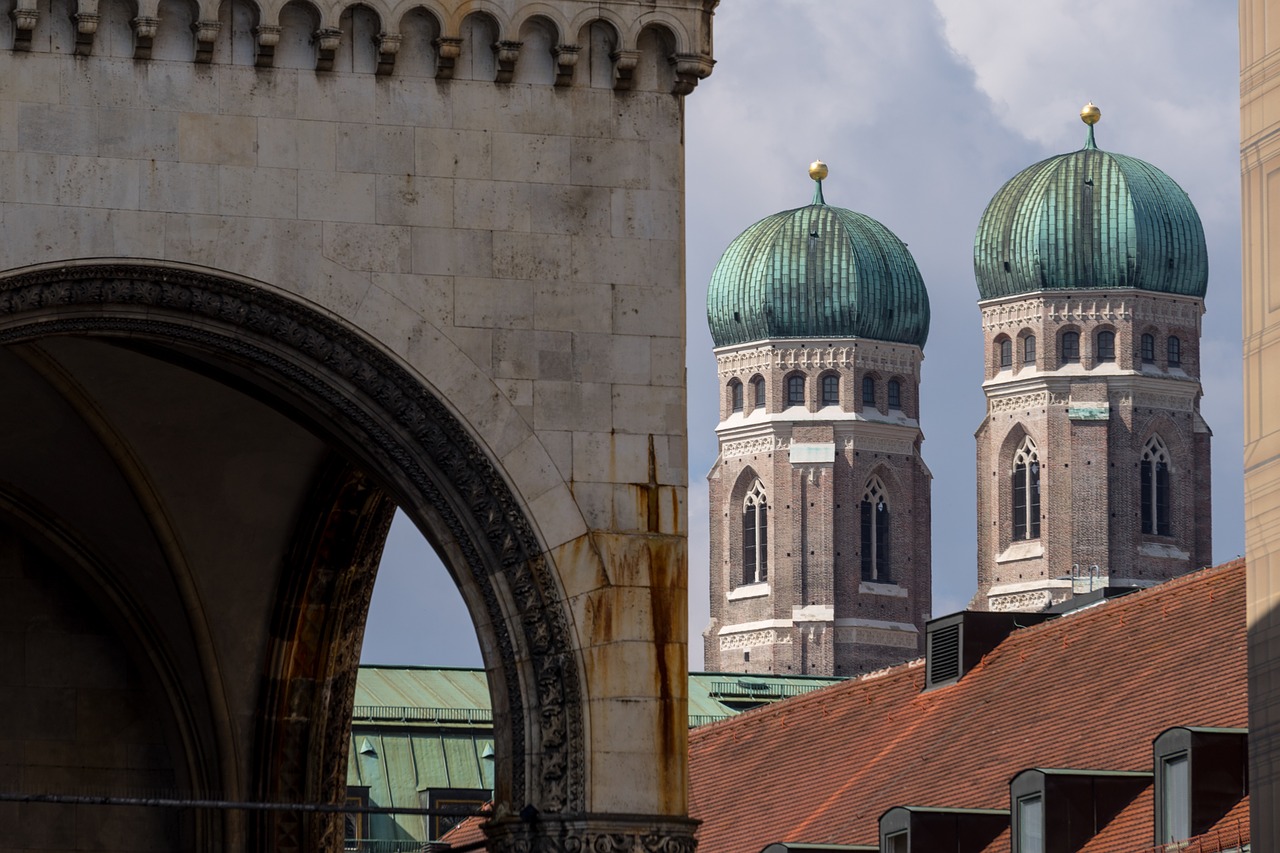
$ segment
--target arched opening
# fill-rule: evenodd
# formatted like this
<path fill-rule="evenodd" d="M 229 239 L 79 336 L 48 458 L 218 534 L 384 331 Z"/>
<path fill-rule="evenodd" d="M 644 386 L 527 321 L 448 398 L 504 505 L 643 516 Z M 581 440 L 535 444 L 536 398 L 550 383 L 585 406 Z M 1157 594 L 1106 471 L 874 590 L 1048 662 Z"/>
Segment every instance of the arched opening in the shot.
<path fill-rule="evenodd" d="M 334 59 L 333 70 L 372 74 L 377 70 L 378 58 L 378 38 L 383 29 L 376 11 L 365 5 L 357 4 L 343 10 L 338 24 L 342 34 Z"/>
<path fill-rule="evenodd" d="M 315 70 L 318 58 L 315 34 L 320 25 L 320 15 L 312 5 L 301 0 L 292 0 L 281 9 L 279 16 L 280 33 L 274 56 L 274 67 L 285 69 Z"/>
<path fill-rule="evenodd" d="M 454 79 L 468 80 L 495 81 L 497 69 L 494 47 L 498 39 L 498 26 L 495 20 L 484 13 L 474 13 L 467 16 L 462 23 L 460 35 L 462 39 Z"/>
<path fill-rule="evenodd" d="M 440 34 L 440 25 L 436 18 L 428 11 L 420 6 L 405 14 L 400 23 L 400 30 L 403 40 L 396 62 L 395 71 L 397 75 L 416 77 L 434 77 L 437 72 L 437 55 L 436 40 Z"/>
<path fill-rule="evenodd" d="M 885 486 L 878 476 L 872 476 L 867 483 L 860 504 L 860 542 L 861 576 L 863 581 L 892 583 L 890 556 L 890 512 Z"/>
<path fill-rule="evenodd" d="M 1028 434 L 1014 453 L 1012 468 L 1012 539 L 1016 541 L 1040 538 L 1041 477 L 1041 466 L 1036 445 Z"/>
<path fill-rule="evenodd" d="M 194 61 L 196 54 L 195 38 L 192 28 L 198 14 L 198 8 L 188 0 L 161 0 L 158 6 L 158 15 L 159 21 L 151 53 L 152 60 L 166 60 L 188 62 Z"/>
<path fill-rule="evenodd" d="M 544 17 L 534 16 L 522 24 L 519 31 L 519 40 L 522 44 L 518 60 L 514 71 L 513 82 L 518 83 L 551 85 L 556 80 L 556 65 L 553 50 L 559 41 L 556 29 L 553 23 Z"/>
<path fill-rule="evenodd" d="M 743 575 L 741 581 L 745 585 L 768 582 L 768 499 L 762 482 L 757 479 L 748 491 L 743 501 L 741 510 L 742 526 Z"/>
<path fill-rule="evenodd" d="M 1145 444 L 1140 462 L 1141 514 L 1141 533 L 1148 535 L 1168 536 L 1172 534 L 1171 513 L 1171 458 L 1167 447 L 1159 435 L 1152 435 Z"/>
<path fill-rule="evenodd" d="M 443 558 L 479 634 L 494 708 L 494 799 L 509 812 L 582 813 L 585 777 L 580 676 L 556 580 L 531 525 L 500 472 L 449 409 L 398 364 L 338 321 L 253 284 L 191 271 L 151 267 L 101 266 L 33 271 L 0 280 L 0 370 L 29 406 L 3 416 L 16 441 L 5 448 L 4 489 L 75 535 L 111 593 L 111 617 L 131 627 L 161 693 L 167 757 L 184 796 L 233 798 L 270 803 L 334 803 L 345 796 L 346 742 L 357 654 L 376 567 L 395 506 L 400 505 Z M 189 818 L 190 849 L 336 850 L 346 831 L 341 815 L 272 811 L 246 820 L 208 811 Z M 8 509 L 8 526 L 22 514 Z"/>
<path fill-rule="evenodd" d="M 250 66 L 254 65 L 256 60 L 256 48 L 254 29 L 258 26 L 259 12 L 256 4 L 248 0 L 223 0 L 218 9 L 218 20 L 220 25 L 213 50 L 212 61 L 219 64 Z"/>

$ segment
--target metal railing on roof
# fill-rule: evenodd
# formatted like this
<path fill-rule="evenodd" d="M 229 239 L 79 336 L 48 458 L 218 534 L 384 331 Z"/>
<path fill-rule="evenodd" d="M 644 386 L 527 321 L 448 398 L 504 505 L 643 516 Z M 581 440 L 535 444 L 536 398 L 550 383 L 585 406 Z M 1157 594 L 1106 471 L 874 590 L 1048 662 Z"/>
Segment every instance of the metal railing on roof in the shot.
<path fill-rule="evenodd" d="M 689 714 L 689 728 L 693 728 L 726 719 L 731 715 L 709 715 Z"/>
<path fill-rule="evenodd" d="M 353 840 L 349 839 L 344 842 L 343 853 L 417 853 L 433 849 L 432 843 L 409 839 L 399 839 L 395 840 L 385 839 L 367 839 Z"/>
<path fill-rule="evenodd" d="M 787 698 L 805 694 L 824 687 L 829 686 L 830 682 L 815 684 L 785 684 L 760 681 L 739 680 L 735 681 L 716 681 L 711 683 L 709 692 L 712 697 L 719 699 L 736 699 L 771 700 Z"/>
<path fill-rule="evenodd" d="M 410 722 L 423 723 L 483 725 L 492 725 L 493 721 L 492 709 L 474 708 L 437 708 L 423 707 L 358 705 L 353 708 L 352 721 Z"/>

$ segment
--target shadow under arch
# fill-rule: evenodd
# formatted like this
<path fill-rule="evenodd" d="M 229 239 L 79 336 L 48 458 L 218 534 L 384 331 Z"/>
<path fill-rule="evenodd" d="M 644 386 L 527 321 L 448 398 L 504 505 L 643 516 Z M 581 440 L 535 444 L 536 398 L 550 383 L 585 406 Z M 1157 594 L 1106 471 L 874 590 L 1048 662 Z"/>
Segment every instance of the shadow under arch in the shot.
<path fill-rule="evenodd" d="M 566 816 L 585 813 L 584 693 L 580 665 L 558 581 L 526 513 L 499 470 L 449 407 L 395 360 L 339 320 L 261 286 L 206 271 L 187 268 L 94 262 L 17 271 L 0 276 L 0 347 L 60 336 L 90 336 L 167 352 L 219 375 L 237 377 L 350 456 L 360 471 L 335 468 L 328 477 L 329 506 L 355 507 L 361 552 L 380 551 L 387 503 L 376 496 L 384 488 L 434 543 L 445 543 L 446 562 L 473 612 L 496 706 L 509 712 L 509 726 L 495 726 L 496 804 L 499 816 L 527 809 Z M 315 774 L 345 774 L 345 740 L 330 733 L 308 733 L 309 743 L 337 744 L 343 754 L 263 754 L 254 771 L 282 793 L 313 791 Z M 266 672 L 268 682 L 277 674 L 284 696 L 267 686 L 257 722 L 259 744 L 298 736 L 279 729 L 281 716 L 265 706 L 313 712 L 327 698 L 321 690 L 291 697 L 288 673 Z M 304 833 L 261 840 L 270 849 L 319 849 L 319 840 Z M 288 593 L 279 598 L 277 638 L 291 632 Z M 329 667 L 355 666 L 350 655 L 325 655 Z M 341 608 L 332 607 L 304 618 L 338 621 Z M 313 543 L 342 530 L 320 522 Z M 348 713 L 313 716 L 345 727 Z M 301 559 L 308 572 L 324 570 L 323 560 Z M 282 586 L 307 587 L 308 578 L 284 578 Z M 321 627 L 319 635 L 337 642 L 342 632 Z M 367 597 L 356 614 L 363 625 Z M 289 655 L 274 655 L 273 669 Z M 316 673 L 330 679 L 342 673 Z"/>

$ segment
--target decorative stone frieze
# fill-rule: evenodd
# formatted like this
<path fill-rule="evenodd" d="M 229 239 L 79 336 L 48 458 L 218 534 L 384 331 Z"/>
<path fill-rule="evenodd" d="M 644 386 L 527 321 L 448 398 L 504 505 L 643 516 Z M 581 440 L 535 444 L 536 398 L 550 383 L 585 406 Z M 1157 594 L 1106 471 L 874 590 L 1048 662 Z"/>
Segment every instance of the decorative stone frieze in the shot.
<path fill-rule="evenodd" d="M 501 40 L 493 45 L 497 69 L 495 83 L 510 83 L 513 77 L 523 42 L 512 40 Z"/>
<path fill-rule="evenodd" d="M 1035 590 L 1026 592 L 1006 595 L 992 596 L 988 601 L 988 608 L 993 611 L 1002 612 L 1033 612 L 1041 610 L 1051 604 L 1051 593 L 1047 590 Z"/>
<path fill-rule="evenodd" d="M 785 450 L 789 445 L 787 441 L 773 436 L 763 436 L 755 438 L 728 442 L 722 445 L 721 455 L 726 458 L 735 458 Z"/>
<path fill-rule="evenodd" d="M 720 649 L 724 651 L 747 649 L 780 643 L 791 643 L 791 638 L 789 634 L 779 635 L 775 629 L 762 630 L 735 634 L 720 635 L 719 641 Z"/>
<path fill-rule="evenodd" d="M 989 398 L 988 411 L 992 414 L 1011 412 L 1029 411 L 1038 408 L 1043 408 L 1051 403 L 1049 391 L 1040 391 L 1024 394 Z"/>

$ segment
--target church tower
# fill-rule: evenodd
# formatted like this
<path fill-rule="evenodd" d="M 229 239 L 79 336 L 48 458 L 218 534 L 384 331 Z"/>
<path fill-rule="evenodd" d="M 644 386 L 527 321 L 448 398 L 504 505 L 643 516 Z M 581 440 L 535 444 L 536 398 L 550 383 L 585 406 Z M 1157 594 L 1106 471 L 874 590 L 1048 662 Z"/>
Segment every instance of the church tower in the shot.
<path fill-rule="evenodd" d="M 1151 585 L 1211 563 L 1210 431 L 1200 414 L 1200 333 L 1207 279 L 1207 252 L 1201 220 L 1185 192 L 1168 176 L 1143 160 L 1098 149 L 1093 130 L 1101 112 L 1090 103 L 1080 114 L 1089 127 L 1084 148 L 1036 163 L 1009 180 L 993 197 L 981 219 L 975 242 L 974 261 L 986 350 L 985 391 L 988 412 L 977 432 L 978 590 L 973 606 L 981 609 L 1033 611 L 1099 587 Z"/>
<path fill-rule="evenodd" d="M 817 185 L 812 204 L 770 216 L 751 226 L 732 242 L 715 269 L 708 291 L 708 319 L 715 346 L 721 392 L 718 457 L 709 475 L 712 622 L 704 637 L 707 670 L 783 674 L 852 675 L 916 657 L 923 651 L 923 629 L 931 604 L 930 525 L 930 474 L 920 454 L 919 381 L 930 308 L 923 281 L 905 244 L 875 219 L 824 203 L 822 185 L 828 168 L 818 161 L 809 170 Z"/>

